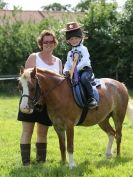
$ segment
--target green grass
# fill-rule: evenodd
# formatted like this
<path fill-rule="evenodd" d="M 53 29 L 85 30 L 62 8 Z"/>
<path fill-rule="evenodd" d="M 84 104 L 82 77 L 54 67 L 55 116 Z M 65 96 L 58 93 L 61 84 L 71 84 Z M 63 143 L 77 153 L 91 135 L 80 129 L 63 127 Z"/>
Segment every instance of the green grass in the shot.
<path fill-rule="evenodd" d="M 59 149 L 58 138 L 52 126 L 49 130 L 48 137 L 48 143 L 47 162 L 43 164 L 38 164 L 34 163 L 29 167 L 23 167 L 21 163 L 20 152 L 19 147 L 19 143 L 21 132 L 21 122 L 17 121 L 17 112 L 19 99 L 17 96 L 11 97 L 0 96 L 0 177 L 90 177 L 133 177 L 133 128 L 126 117 L 123 127 L 123 136 L 121 146 L 121 157 L 117 158 L 115 156 L 116 147 L 114 142 L 113 148 L 114 150 L 114 157 L 109 160 L 105 159 L 105 153 L 107 142 L 107 137 L 105 133 L 96 125 L 88 128 L 82 127 L 75 127 L 75 139 L 74 143 L 75 147 L 74 158 L 77 165 L 75 169 L 69 171 L 68 164 L 62 165 L 60 162 L 60 153 Z M 32 150 L 31 157 L 33 163 L 35 160 L 35 146 L 36 134 L 34 130 L 32 141 Z"/>

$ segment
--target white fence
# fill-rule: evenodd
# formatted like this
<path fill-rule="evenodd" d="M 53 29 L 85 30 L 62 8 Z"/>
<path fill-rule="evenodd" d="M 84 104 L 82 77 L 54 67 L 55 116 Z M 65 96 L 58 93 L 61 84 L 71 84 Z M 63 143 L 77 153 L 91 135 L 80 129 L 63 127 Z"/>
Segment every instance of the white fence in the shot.
<path fill-rule="evenodd" d="M 0 81 L 11 80 L 17 80 L 19 77 L 19 75 L 0 75 Z"/>

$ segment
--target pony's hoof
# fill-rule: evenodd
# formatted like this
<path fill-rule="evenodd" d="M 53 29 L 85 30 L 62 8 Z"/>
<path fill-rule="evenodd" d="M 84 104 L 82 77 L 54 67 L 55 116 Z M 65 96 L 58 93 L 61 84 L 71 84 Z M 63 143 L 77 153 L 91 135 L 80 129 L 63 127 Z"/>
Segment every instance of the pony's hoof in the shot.
<path fill-rule="evenodd" d="M 106 158 L 108 159 L 112 158 L 112 153 L 110 154 L 111 153 L 106 153 Z"/>
<path fill-rule="evenodd" d="M 71 170 L 76 167 L 76 165 L 74 161 L 73 163 L 69 164 L 69 169 Z"/>

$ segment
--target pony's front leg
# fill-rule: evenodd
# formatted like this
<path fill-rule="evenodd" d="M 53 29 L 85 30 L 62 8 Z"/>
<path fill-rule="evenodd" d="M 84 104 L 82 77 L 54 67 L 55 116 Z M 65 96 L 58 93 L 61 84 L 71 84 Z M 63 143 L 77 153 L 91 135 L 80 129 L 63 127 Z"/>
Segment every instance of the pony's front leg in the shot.
<path fill-rule="evenodd" d="M 59 127 L 54 127 L 55 130 L 58 136 L 60 148 L 61 155 L 61 159 L 64 164 L 66 161 L 66 151 L 65 138 L 65 130 L 61 129 L 57 128 Z"/>
<path fill-rule="evenodd" d="M 74 146 L 73 148 L 74 136 L 74 127 L 70 127 L 68 128 L 67 126 L 66 130 L 67 140 L 67 148 L 69 160 L 69 168 L 71 169 L 76 166 L 76 165 L 73 158 L 73 152 Z"/>

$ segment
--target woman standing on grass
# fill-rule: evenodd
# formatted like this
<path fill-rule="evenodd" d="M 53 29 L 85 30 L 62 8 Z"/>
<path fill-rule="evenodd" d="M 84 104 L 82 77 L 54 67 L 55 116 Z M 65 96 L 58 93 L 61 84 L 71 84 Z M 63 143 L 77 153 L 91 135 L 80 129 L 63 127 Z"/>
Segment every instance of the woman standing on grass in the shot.
<path fill-rule="evenodd" d="M 47 146 L 47 139 L 48 127 L 52 125 L 52 123 L 49 118 L 48 115 L 46 107 L 40 112 L 35 109 L 32 114 L 25 114 L 19 111 L 18 116 L 18 120 L 23 122 L 22 123 L 22 133 L 20 141 L 20 146 L 22 161 L 23 165 L 26 166 L 30 164 L 31 141 L 32 136 L 35 124 L 36 122 L 37 126 L 37 130 L 36 149 L 36 158 L 37 162 L 45 162 L 46 158 Z M 61 60 L 53 55 L 53 51 L 56 47 L 58 43 L 58 42 L 55 36 L 52 32 L 43 30 L 37 40 L 38 45 L 41 50 L 41 51 L 36 53 L 32 53 L 28 58 L 25 64 L 25 68 L 32 68 L 36 66 L 37 67 L 54 71 L 57 73 L 62 74 L 62 64 Z"/>

